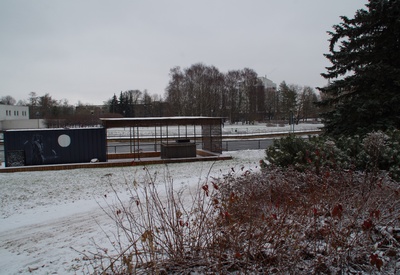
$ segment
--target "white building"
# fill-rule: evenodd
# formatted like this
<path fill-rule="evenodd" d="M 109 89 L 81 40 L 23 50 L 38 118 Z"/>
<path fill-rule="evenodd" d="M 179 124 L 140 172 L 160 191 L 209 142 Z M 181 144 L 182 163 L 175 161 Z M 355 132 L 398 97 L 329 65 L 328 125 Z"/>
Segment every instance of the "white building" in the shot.
<path fill-rule="evenodd" d="M 262 83 L 264 85 L 265 89 L 275 89 L 276 91 L 277 87 L 277 83 L 276 85 L 272 80 L 268 79 L 265 75 L 265 77 L 259 77 L 259 79 Z"/>
<path fill-rule="evenodd" d="M 26 106 L 6 105 L 0 104 L 0 121 L 11 120 L 16 120 L 29 119 L 29 108 L 30 107 Z"/>
<path fill-rule="evenodd" d="M 43 119 L 29 119 L 29 107 L 27 106 L 8 105 L 0 104 L 0 131 L 12 129 L 31 129 L 44 128 Z"/>

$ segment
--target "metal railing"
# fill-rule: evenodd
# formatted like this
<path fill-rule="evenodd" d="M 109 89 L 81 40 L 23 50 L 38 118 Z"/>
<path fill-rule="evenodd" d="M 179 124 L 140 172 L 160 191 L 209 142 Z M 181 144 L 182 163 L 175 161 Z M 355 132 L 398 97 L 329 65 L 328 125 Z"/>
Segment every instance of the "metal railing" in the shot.
<path fill-rule="evenodd" d="M 249 140 L 248 139 L 244 140 L 230 140 L 222 141 L 222 151 L 228 151 L 249 150 L 255 150 L 266 149 L 273 143 L 273 139 L 253 139 Z M 114 145 L 107 145 L 107 154 L 126 153 L 131 153 L 131 146 L 128 144 L 118 144 Z M 156 151 L 160 152 L 161 148 L 160 149 L 160 144 L 155 145 L 153 144 L 149 144 L 143 145 L 143 144 L 138 147 L 144 152 L 147 151 Z M 200 144 L 197 144 L 198 149 L 200 146 Z"/>
<path fill-rule="evenodd" d="M 222 141 L 222 151 L 229 151 L 250 150 L 254 150 L 267 149 L 273 143 L 272 139 L 253 139 L 251 140 L 245 140 L 245 145 L 243 145 L 244 141 L 242 140 L 238 140 Z"/>
<path fill-rule="evenodd" d="M 233 136 L 261 135 L 263 134 L 267 135 L 270 134 L 285 133 L 303 131 L 314 131 L 319 129 L 319 127 L 322 127 L 322 124 L 316 124 L 313 126 L 308 125 L 306 126 L 298 125 L 294 125 L 294 130 L 291 125 L 284 124 L 279 126 L 273 127 L 268 127 L 259 125 L 253 126 L 247 126 L 237 125 L 239 126 L 231 125 L 222 127 L 222 136 L 228 137 Z M 201 127 L 196 127 L 195 133 L 193 128 L 189 128 L 185 132 L 182 128 L 180 131 L 176 128 L 170 127 L 169 132 L 169 137 L 178 136 L 185 136 L 192 137 L 196 135 L 197 137 L 201 132 Z M 121 128 L 122 129 L 116 128 L 118 129 L 111 129 L 107 130 L 107 137 L 112 139 L 116 139 L 121 138 L 121 139 L 130 137 L 130 133 L 129 129 Z M 140 128 L 140 138 L 154 138 L 155 134 L 154 130 L 150 128 Z M 166 130 L 164 130 L 162 134 L 163 137 L 166 137 Z M 160 136 L 161 134 L 159 130 L 157 130 L 157 136 Z"/>

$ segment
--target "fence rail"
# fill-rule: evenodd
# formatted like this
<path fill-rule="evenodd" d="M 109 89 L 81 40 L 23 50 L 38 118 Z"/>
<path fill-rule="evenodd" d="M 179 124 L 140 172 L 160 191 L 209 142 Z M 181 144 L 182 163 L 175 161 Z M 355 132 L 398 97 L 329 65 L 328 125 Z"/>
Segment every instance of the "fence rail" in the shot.
<path fill-rule="evenodd" d="M 222 151 L 227 151 L 250 150 L 256 150 L 265 149 L 269 147 L 273 143 L 273 139 L 267 139 L 255 139 L 247 140 L 249 139 L 241 140 L 228 140 L 222 141 Z M 133 145 L 127 144 L 116 144 L 114 145 L 107 145 L 107 154 L 126 153 L 133 153 Z M 143 144 L 145 143 L 139 145 L 141 150 L 144 152 L 149 151 L 156 151 L 160 152 L 161 148 L 160 149 L 160 144 Z M 200 144 L 198 142 L 197 146 L 198 150 L 200 148 Z"/>
<path fill-rule="evenodd" d="M 280 127 L 266 127 L 262 128 L 254 127 L 223 127 L 221 135 L 227 138 L 233 136 L 240 136 L 263 135 L 272 135 L 281 133 L 296 132 L 318 131 L 322 125 L 317 123 L 316 125 L 305 127 L 304 126 L 300 127 L 295 125 L 294 129 L 287 125 Z M 134 134 L 127 129 L 109 129 L 107 132 L 107 137 L 111 139 L 121 139 L 128 138 Z M 187 131 L 174 129 L 170 129 L 168 136 L 170 137 L 177 136 L 184 136 L 193 137 L 201 135 L 201 128 L 197 127 L 195 132 L 192 128 Z M 140 137 L 144 139 L 149 138 L 154 138 L 155 136 L 159 136 L 166 137 L 166 133 L 165 129 L 163 132 L 158 131 L 157 134 L 151 129 L 146 128 L 144 129 L 140 129 Z"/>

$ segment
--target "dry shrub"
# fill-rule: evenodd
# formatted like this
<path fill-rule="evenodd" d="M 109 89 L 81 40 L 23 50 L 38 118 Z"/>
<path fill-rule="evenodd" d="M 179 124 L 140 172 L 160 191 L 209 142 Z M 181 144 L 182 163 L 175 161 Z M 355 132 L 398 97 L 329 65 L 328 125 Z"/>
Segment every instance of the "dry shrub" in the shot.
<path fill-rule="evenodd" d="M 193 194 L 190 190 L 174 188 L 173 180 L 166 169 L 164 173 L 150 174 L 145 167 L 147 173 L 146 177 L 127 184 L 130 200 L 126 201 L 122 200 L 119 194 L 114 190 L 116 201 L 102 208 L 115 223 L 116 232 L 112 234 L 107 233 L 107 237 L 112 245 L 112 249 L 107 248 L 104 244 L 96 244 L 96 251 L 84 254 L 84 258 L 90 262 L 85 268 L 87 273 L 96 274 L 162 274 L 192 269 L 199 266 L 206 266 L 210 263 L 204 256 L 204 247 L 210 247 L 210 236 L 215 230 L 212 217 L 216 211 L 209 199 L 214 190 L 206 190 L 207 183 L 200 183 Z M 112 188 L 112 178 L 108 178 Z"/>
<path fill-rule="evenodd" d="M 318 174 L 311 170 L 302 172 L 292 169 L 282 169 L 267 167 L 261 172 L 242 171 L 242 175 L 238 177 L 232 172 L 219 179 L 209 178 L 207 182 L 199 184 L 197 192 L 189 196 L 187 190 L 174 190 L 172 178 L 164 177 L 164 190 L 159 190 L 160 184 L 150 177 L 145 182 L 133 184 L 130 189 L 132 199 L 128 205 L 122 201 L 106 210 L 116 222 L 118 232 L 114 236 L 126 235 L 116 242 L 114 254 L 106 253 L 100 246 L 91 262 L 94 273 L 109 274 L 176 274 L 195 272 L 199 274 L 224 273 L 272 274 L 276 273 L 295 274 L 317 274 L 371 273 L 379 271 L 393 275 L 400 271 L 400 194 L 399 185 L 384 174 L 371 176 L 365 173 L 324 168 Z"/>
<path fill-rule="evenodd" d="M 384 174 L 379 176 L 350 171 L 337 171 L 327 168 L 318 174 L 310 170 L 302 172 L 292 169 L 267 168 L 262 174 L 245 173 L 241 178 L 228 178 L 222 185 L 220 196 L 225 203 L 221 209 L 225 217 L 221 217 L 221 226 L 227 234 L 222 235 L 219 242 L 224 244 L 223 249 L 238 257 L 231 257 L 239 270 L 272 273 L 310 274 L 315 273 L 334 274 L 341 273 L 385 271 L 395 275 L 400 267 L 399 255 L 400 251 L 400 204 L 399 185 Z"/>

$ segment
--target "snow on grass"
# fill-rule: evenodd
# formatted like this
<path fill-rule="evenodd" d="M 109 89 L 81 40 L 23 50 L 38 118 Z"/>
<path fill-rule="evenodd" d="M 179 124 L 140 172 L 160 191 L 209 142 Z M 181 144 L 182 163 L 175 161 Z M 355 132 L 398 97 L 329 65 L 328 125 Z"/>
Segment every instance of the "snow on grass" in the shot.
<path fill-rule="evenodd" d="M 112 202 L 114 193 L 109 183 L 111 181 L 119 197 L 128 200 L 127 186 L 131 185 L 135 180 L 139 182 L 145 177 L 146 171 L 141 167 L 122 167 L 117 168 L 104 168 L 35 172 L 5 173 L 0 175 L 0 274 L 17 274 L 30 272 L 34 274 L 71 274 L 82 270 L 82 256 L 79 252 L 90 252 L 94 244 L 107 242 L 103 230 L 115 231 L 114 222 L 100 209 L 106 198 Z M 220 177 L 234 170 L 240 172 L 242 168 L 248 170 L 259 171 L 259 160 L 264 158 L 264 150 L 246 150 L 248 151 L 226 152 L 234 158 L 226 161 L 208 162 L 198 162 L 181 164 L 153 165 L 147 167 L 149 175 L 159 173 L 160 184 L 162 184 L 162 175 L 167 173 L 171 176 L 176 187 L 194 189 L 209 176 Z"/>

